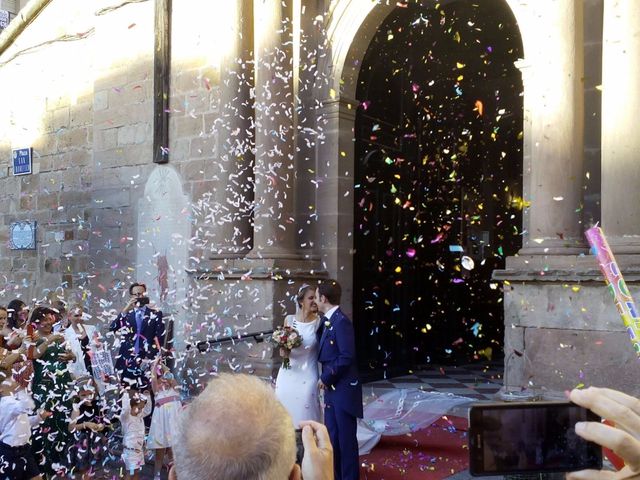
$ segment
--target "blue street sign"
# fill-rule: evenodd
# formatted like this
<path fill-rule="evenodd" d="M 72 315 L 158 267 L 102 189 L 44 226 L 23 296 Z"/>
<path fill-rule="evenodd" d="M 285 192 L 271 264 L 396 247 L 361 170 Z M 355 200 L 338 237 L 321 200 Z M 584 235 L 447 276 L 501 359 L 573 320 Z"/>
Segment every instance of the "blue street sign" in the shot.
<path fill-rule="evenodd" d="M 27 175 L 32 173 L 32 148 L 25 148 L 21 149 L 13 149 L 13 176 L 23 175 Z"/>

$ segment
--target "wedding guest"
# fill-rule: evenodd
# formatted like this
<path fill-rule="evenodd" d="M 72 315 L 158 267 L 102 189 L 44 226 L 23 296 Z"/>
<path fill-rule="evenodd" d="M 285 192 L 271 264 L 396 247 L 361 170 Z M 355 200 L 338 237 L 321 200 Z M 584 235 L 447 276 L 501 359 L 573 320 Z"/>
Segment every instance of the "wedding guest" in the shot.
<path fill-rule="evenodd" d="M 65 339 L 67 346 L 75 356 L 75 361 L 68 363 L 68 369 L 74 379 L 93 375 L 91 364 L 92 347 L 96 344 L 96 336 L 97 334 L 95 326 L 85 324 L 85 314 L 81 305 L 75 304 L 67 313 L 66 318 L 68 325 L 64 332 Z"/>
<path fill-rule="evenodd" d="M 14 479 L 42 479 L 38 466 L 29 444 L 31 436 L 31 429 L 50 416 L 51 413 L 41 409 L 35 415 L 31 414 L 35 407 L 32 399 L 27 395 L 21 395 L 19 386 L 7 372 L 0 372 L 0 468 L 3 478 Z"/>
<path fill-rule="evenodd" d="M 8 327 L 12 329 L 20 329 L 25 327 L 29 317 L 29 309 L 26 304 L 22 300 L 18 299 L 14 299 L 7 305 L 8 315 Z"/>
<path fill-rule="evenodd" d="M 97 388 L 92 377 L 85 377 L 78 380 L 76 387 L 77 393 L 73 398 L 72 411 L 68 428 L 73 435 L 74 441 L 70 451 L 69 459 L 74 477 L 86 480 L 92 477 L 91 470 L 92 466 L 99 464 L 104 457 L 107 442 L 105 432 L 110 425 L 105 406 L 98 395 Z"/>
<path fill-rule="evenodd" d="M 158 356 L 164 343 L 165 329 L 162 312 L 150 306 L 150 300 L 147 294 L 146 284 L 138 283 L 133 283 L 129 288 L 130 299 L 115 319 L 111 323 L 109 331 L 120 334 L 121 343 L 115 366 L 116 370 L 119 374 L 122 382 L 130 386 L 147 387 L 148 381 L 144 374 L 142 366 L 143 362 L 150 362 Z"/>
<path fill-rule="evenodd" d="M 15 363 L 21 361 L 24 357 L 26 353 L 26 349 L 23 348 L 10 350 L 4 346 L 7 345 L 9 337 L 17 334 L 8 328 L 8 315 L 6 307 L 0 306 L 0 370 L 10 370 Z"/>
<path fill-rule="evenodd" d="M 7 325 L 3 332 L 3 345 L 14 354 L 18 353 L 20 358 L 13 358 L 12 365 L 13 378 L 19 384 L 22 389 L 31 390 L 31 384 L 33 376 L 33 357 L 29 353 L 34 340 L 32 335 L 28 333 L 27 324 L 29 309 L 22 300 L 16 299 L 11 301 L 7 307 Z"/>
<path fill-rule="evenodd" d="M 33 441 L 34 454 L 42 459 L 43 473 L 51 475 L 64 470 L 66 453 L 71 441 L 71 437 L 68 427 L 68 420 L 71 413 L 70 397 L 72 380 L 67 368 L 67 364 L 75 359 L 74 354 L 63 347 L 64 337 L 61 333 L 53 333 L 53 325 L 56 321 L 56 311 L 46 306 L 40 306 L 35 308 L 31 315 L 30 320 L 36 327 L 38 337 L 35 343 L 34 359 L 33 364 L 34 371 L 33 382 L 33 398 L 37 407 L 45 409 L 52 412 L 52 416 L 46 419 L 35 434 Z"/>
<path fill-rule="evenodd" d="M 222 374 L 209 383 L 205 389 L 185 410 L 180 419 L 174 446 L 175 467 L 169 472 L 172 480 L 232 480 L 287 479 L 300 480 L 300 466 L 295 463 L 296 449 L 295 434 L 291 418 L 277 399 L 271 387 L 260 379 L 244 374 Z M 305 451 L 302 463 L 302 475 L 305 480 L 333 480 L 333 452 L 326 428 L 317 422 L 308 421 L 302 424 L 302 437 Z"/>
<path fill-rule="evenodd" d="M 147 448 L 155 450 L 154 461 L 154 480 L 160 479 L 160 474 L 167 450 L 171 456 L 171 449 L 175 442 L 174 436 L 178 423 L 178 419 L 182 409 L 180 395 L 176 389 L 177 383 L 169 369 L 160 363 L 160 357 L 156 358 L 151 367 L 151 383 L 154 395 L 155 407 L 152 414 L 151 424 L 147 441 Z"/>
<path fill-rule="evenodd" d="M 123 447 L 122 458 L 125 468 L 125 479 L 138 480 L 140 473 L 145 462 L 144 457 L 144 444 L 145 430 L 144 417 L 148 416 L 151 412 L 151 403 L 147 401 L 147 396 L 132 390 L 131 391 L 125 390 L 121 399 L 122 409 L 120 415 L 120 421 L 122 429 L 123 438 L 122 443 Z"/>

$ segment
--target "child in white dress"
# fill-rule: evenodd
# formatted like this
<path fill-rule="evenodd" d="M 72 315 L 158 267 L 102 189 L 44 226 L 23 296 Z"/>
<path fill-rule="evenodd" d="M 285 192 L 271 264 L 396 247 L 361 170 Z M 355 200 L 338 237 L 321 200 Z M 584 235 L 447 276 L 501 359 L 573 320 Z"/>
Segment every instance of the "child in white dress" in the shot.
<path fill-rule="evenodd" d="M 173 447 L 173 434 L 176 430 L 179 415 L 182 409 L 180 395 L 177 390 L 177 383 L 167 367 L 160 364 L 160 356 L 153 363 L 151 371 L 151 382 L 155 398 L 155 407 L 147 440 L 147 448 L 155 450 L 154 463 L 154 479 L 160 479 L 160 472 L 164 462 L 165 452 Z"/>
<path fill-rule="evenodd" d="M 145 430 L 144 417 L 151 413 L 151 403 L 147 401 L 146 396 L 139 393 L 132 393 L 130 397 L 128 390 L 122 394 L 122 410 L 120 416 L 123 438 L 123 451 L 121 457 L 125 465 L 125 479 L 138 480 L 140 472 L 144 464 L 144 442 Z"/>

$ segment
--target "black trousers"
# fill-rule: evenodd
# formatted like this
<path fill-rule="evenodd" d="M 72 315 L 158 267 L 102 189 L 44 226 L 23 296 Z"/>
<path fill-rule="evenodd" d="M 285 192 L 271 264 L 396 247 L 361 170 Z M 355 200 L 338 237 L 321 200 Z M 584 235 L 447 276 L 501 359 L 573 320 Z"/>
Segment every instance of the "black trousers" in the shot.
<path fill-rule="evenodd" d="M 0 480 L 28 480 L 41 474 L 40 473 L 38 466 L 29 444 L 21 446 L 15 447 L 0 442 Z"/>

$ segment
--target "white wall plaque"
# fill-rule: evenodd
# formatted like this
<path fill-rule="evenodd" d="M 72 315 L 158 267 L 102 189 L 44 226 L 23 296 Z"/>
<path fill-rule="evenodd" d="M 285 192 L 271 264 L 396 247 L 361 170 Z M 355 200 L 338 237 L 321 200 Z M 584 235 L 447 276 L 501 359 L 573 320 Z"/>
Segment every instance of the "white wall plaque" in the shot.
<path fill-rule="evenodd" d="M 15 250 L 32 250 L 36 248 L 36 221 L 21 221 L 19 222 L 10 223 L 10 249 Z"/>

